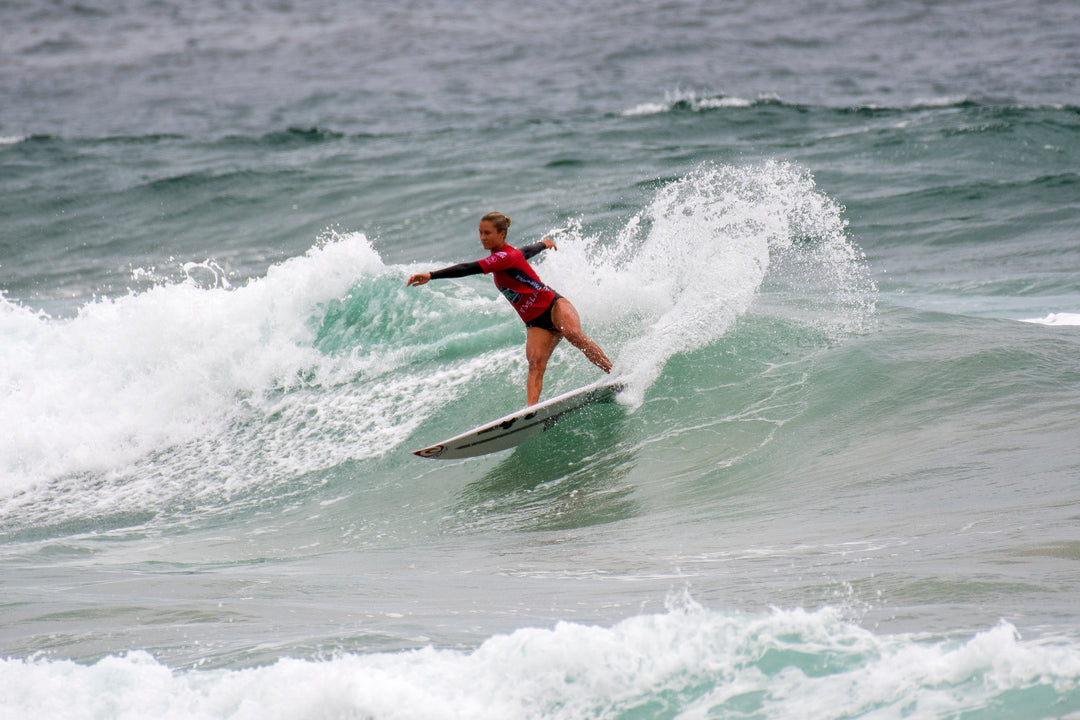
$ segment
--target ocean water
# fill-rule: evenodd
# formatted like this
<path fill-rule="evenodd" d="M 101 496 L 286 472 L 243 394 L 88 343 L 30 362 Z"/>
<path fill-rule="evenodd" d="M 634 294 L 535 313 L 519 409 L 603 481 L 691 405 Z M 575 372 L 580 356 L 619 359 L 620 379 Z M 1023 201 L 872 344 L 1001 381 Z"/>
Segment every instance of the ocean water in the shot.
<path fill-rule="evenodd" d="M 1080 6 L 1071 1 L 620 2 L 427 0 L 401 3 L 67 0 L 0 5 L 0 718 L 681 718 L 1080 718 Z M 520 407 L 527 373 L 521 324 L 485 277 L 404 286 L 409 274 L 481 257 L 476 221 L 491 209 L 510 214 L 515 244 L 552 236 L 559 247 L 533 260 L 542 278 L 571 299 L 630 387 L 617 404 L 589 407 L 515 450 L 466 461 L 424 461 L 410 452 Z M 597 370 L 564 342 L 547 371 L 546 397 L 597 379 Z"/>

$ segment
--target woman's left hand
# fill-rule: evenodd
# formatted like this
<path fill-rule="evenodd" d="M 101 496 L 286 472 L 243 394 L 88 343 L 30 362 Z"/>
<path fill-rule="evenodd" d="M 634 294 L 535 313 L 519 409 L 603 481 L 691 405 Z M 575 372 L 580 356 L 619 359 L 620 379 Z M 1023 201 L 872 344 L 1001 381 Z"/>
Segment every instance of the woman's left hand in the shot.
<path fill-rule="evenodd" d="M 549 238 L 544 238 L 542 241 L 547 249 L 553 249 L 557 251 L 557 247 L 555 242 Z"/>

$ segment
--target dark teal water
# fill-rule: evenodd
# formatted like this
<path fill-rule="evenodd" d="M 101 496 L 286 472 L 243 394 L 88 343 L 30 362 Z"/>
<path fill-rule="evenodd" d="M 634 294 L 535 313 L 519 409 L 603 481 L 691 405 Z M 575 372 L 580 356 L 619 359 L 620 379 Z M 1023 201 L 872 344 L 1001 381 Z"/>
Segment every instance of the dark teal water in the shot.
<path fill-rule="evenodd" d="M 437 2 L 408 4 L 111 3 L 0 8 L 0 717 L 511 718 L 1070 717 L 1080 712 L 1080 637 L 1077 630 L 1080 495 L 1080 175 L 1079 20 L 1073 3 L 618 4 Z M 513 216 L 512 243 L 555 237 L 559 247 L 534 261 L 540 276 L 570 298 L 630 386 L 621 403 L 588 409 L 515 450 L 471 461 L 422 461 L 410 452 L 519 407 L 527 371 L 520 322 L 484 277 L 404 287 L 408 274 L 478 258 L 477 219 L 493 208 Z M 594 380 L 597 371 L 572 348 L 559 347 L 547 372 L 547 397 Z"/>

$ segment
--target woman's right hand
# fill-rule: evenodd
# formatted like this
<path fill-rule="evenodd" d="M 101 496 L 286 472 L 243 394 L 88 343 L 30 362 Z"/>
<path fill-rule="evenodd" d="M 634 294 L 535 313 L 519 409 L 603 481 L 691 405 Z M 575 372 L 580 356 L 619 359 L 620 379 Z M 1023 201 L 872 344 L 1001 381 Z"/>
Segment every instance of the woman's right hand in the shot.
<path fill-rule="evenodd" d="M 425 284 L 430 281 L 431 277 L 430 273 L 418 273 L 420 274 L 415 274 L 410 277 L 407 282 L 407 286 L 417 286 Z"/>

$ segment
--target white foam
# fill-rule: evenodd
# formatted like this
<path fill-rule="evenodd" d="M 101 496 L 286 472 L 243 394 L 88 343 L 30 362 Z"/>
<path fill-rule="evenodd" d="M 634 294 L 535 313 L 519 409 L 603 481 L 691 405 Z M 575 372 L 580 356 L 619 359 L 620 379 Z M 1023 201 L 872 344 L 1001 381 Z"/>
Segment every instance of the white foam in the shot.
<path fill-rule="evenodd" d="M 561 231 L 571 240 L 545 256 L 542 276 L 552 287 L 573 289 L 572 299 L 581 312 L 585 326 L 621 326 L 616 370 L 630 382 L 630 390 L 623 395 L 636 405 L 672 355 L 694 351 L 723 337 L 749 308 L 766 279 L 786 287 L 800 286 L 817 304 L 811 321 L 834 333 L 860 330 L 875 306 L 876 291 L 858 251 L 846 236 L 842 209 L 816 188 L 812 176 L 791 164 L 772 162 L 749 166 L 707 165 L 659 189 L 648 206 L 629 221 L 617 238 L 584 237 L 578 227 Z"/>
<path fill-rule="evenodd" d="M 1051 326 L 1080 326 L 1080 313 L 1049 313 L 1046 317 L 1038 318 L 1023 319 L 1022 322 L 1046 325 Z"/>
<path fill-rule="evenodd" d="M 913 100 L 911 104 L 912 108 L 945 108 L 957 106 L 969 101 L 969 97 L 962 95 L 945 95 L 947 96 L 927 97 L 920 97 Z"/>
<path fill-rule="evenodd" d="M 946 717 L 984 710 L 998 715 L 1014 709 L 1041 717 L 1052 708 L 1060 717 L 1080 704 L 1080 643 L 1066 638 L 1024 642 L 1006 622 L 966 639 L 922 638 L 910 635 L 879 635 L 840 619 L 835 611 L 776 610 L 760 616 L 707 611 L 689 602 L 664 613 L 634 616 L 609 627 L 562 622 L 550 629 L 528 628 L 490 638 L 473 651 L 425 649 L 385 654 L 348 654 L 322 661 L 283 658 L 268 666 L 229 670 L 176 670 L 165 666 L 143 651 L 108 657 L 90 665 L 65 661 L 0 659 L 0 716 L 71 719 L 168 717 L 174 720 L 229 718 L 277 719 L 346 717 L 492 720 L 509 718 L 561 720 L 655 715 L 659 707 L 670 717 Z"/>
<path fill-rule="evenodd" d="M 664 103 L 649 102 L 640 104 L 621 113 L 628 117 L 660 114 L 668 111 L 672 108 L 670 104 Z"/>
<path fill-rule="evenodd" d="M 725 108 L 742 108 L 754 106 L 754 101 L 737 97 L 721 96 L 700 96 L 693 90 L 676 89 L 665 94 L 665 99 L 663 103 L 652 102 L 642 103 L 621 113 L 626 117 L 641 116 L 659 114 L 671 111 L 677 107 L 683 106 L 695 112 L 706 110 Z"/>
<path fill-rule="evenodd" d="M 271 480 L 282 473 L 307 471 L 392 448 L 389 436 L 412 427 L 427 415 L 422 401 L 413 400 L 430 381 L 414 372 L 369 383 L 353 383 L 356 376 L 386 372 L 389 364 L 409 362 L 405 355 L 373 357 L 357 348 L 351 353 L 328 355 L 314 347 L 322 305 L 345 296 L 359 282 L 400 285 L 398 272 L 383 280 L 388 271 L 362 234 L 330 235 L 306 254 L 271 267 L 265 275 L 232 290 L 218 282 L 207 288 L 186 268 L 188 280 L 177 284 L 158 284 L 143 292 L 91 301 L 72 319 L 53 319 L 0 297 L 0 414 L 7 422 L 0 439 L 0 515 L 18 514 L 32 504 L 37 512 L 64 513 L 63 502 L 81 515 L 119 504 L 130 509 L 141 493 L 158 501 L 272 470 Z M 111 491 L 95 482 L 95 492 L 65 493 L 61 484 L 44 497 L 45 484 L 89 474 L 125 485 Z M 474 372 L 463 363 L 443 370 L 447 377 L 440 389 L 449 399 L 457 382 Z M 341 437 L 355 433 L 358 439 L 344 444 Z M 426 400 L 438 407 L 439 391 Z M 38 496 L 23 493 L 37 486 Z"/>

